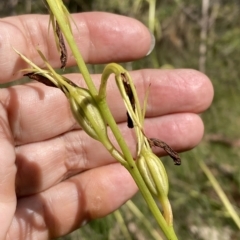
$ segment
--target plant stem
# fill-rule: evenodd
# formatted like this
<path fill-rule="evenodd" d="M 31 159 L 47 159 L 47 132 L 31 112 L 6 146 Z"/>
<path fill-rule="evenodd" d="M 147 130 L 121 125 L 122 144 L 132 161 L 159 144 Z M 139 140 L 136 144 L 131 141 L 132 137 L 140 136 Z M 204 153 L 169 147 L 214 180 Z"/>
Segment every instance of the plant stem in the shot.
<path fill-rule="evenodd" d="M 134 203 L 130 200 L 128 201 L 127 201 L 125 205 L 129 208 L 134 215 L 141 221 L 153 238 L 153 239 L 158 240 L 163 240 L 163 239 L 157 230 L 152 226 L 150 222 L 145 216 Z"/>
<path fill-rule="evenodd" d="M 177 237 L 172 226 L 168 226 L 157 205 L 146 185 L 133 159 L 130 151 L 123 138 L 121 133 L 118 128 L 116 122 L 115 122 L 105 100 L 103 100 L 99 102 L 99 108 L 103 111 L 103 115 L 110 127 L 122 151 L 128 164 L 124 165 L 130 173 L 135 181 L 139 189 L 148 205 L 148 206 L 159 225 L 162 230 L 167 238 L 170 240 L 177 240 Z"/>
<path fill-rule="evenodd" d="M 148 206 L 159 225 L 168 240 L 177 240 L 177 237 L 175 233 L 172 225 L 170 226 L 167 224 L 158 207 L 156 203 L 144 182 L 137 168 L 137 167 L 134 168 L 129 170 L 130 173 L 134 179 L 138 186 L 144 198 L 148 205 Z"/>
<path fill-rule="evenodd" d="M 75 59 L 81 73 L 82 74 L 85 81 L 91 94 L 91 95 L 96 96 L 97 94 L 97 90 L 92 80 L 86 65 L 81 55 L 77 45 L 75 41 L 70 27 L 65 20 L 66 18 L 66 12 L 64 12 L 65 7 L 62 2 L 62 0 L 46 0 L 51 10 L 51 11 L 56 19 L 65 38 L 68 43 L 69 46 Z"/>
<path fill-rule="evenodd" d="M 240 230 L 240 219 L 237 213 L 230 202 L 228 198 L 221 187 L 217 180 L 212 173 L 205 163 L 202 160 L 198 162 L 201 168 L 211 183 L 214 189 L 225 207 L 235 223 Z"/>
<path fill-rule="evenodd" d="M 173 227 L 167 224 L 158 207 L 150 192 L 147 187 L 138 169 L 130 151 L 116 123 L 108 106 L 105 98 L 101 98 L 99 99 L 97 90 L 91 78 L 88 70 L 72 34 L 71 29 L 69 23 L 66 19 L 67 11 L 61 0 L 46 0 L 50 8 L 52 13 L 56 19 L 59 26 L 65 38 L 66 39 L 75 58 L 78 66 L 82 74 L 92 96 L 96 101 L 103 116 L 105 120 L 108 124 L 118 143 L 124 157 L 125 157 L 126 163 L 122 163 L 130 173 L 134 179 L 140 190 L 151 211 L 168 240 L 177 240 Z"/>
<path fill-rule="evenodd" d="M 119 227 L 120 225 L 120 228 L 123 234 L 125 240 L 132 240 L 131 236 L 125 223 L 122 215 L 121 214 L 120 210 L 117 210 L 113 213 L 117 221 L 118 225 Z"/>
<path fill-rule="evenodd" d="M 148 25 L 151 32 L 154 33 L 155 25 L 155 16 L 156 4 L 156 0 L 148 0 L 149 4 L 149 14 Z"/>

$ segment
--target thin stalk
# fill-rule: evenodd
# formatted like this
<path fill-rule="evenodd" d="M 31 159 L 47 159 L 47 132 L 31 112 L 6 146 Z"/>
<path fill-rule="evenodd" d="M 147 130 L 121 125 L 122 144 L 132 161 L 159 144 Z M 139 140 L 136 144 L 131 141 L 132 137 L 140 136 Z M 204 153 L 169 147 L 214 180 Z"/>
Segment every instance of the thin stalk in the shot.
<path fill-rule="evenodd" d="M 119 77 L 120 73 L 125 73 L 124 69 L 116 64 L 111 64 L 106 67 L 103 73 L 102 78 L 101 84 L 98 97 L 99 105 L 100 109 L 105 113 L 103 114 L 110 127 L 113 132 L 126 159 L 129 165 L 125 166 L 133 177 L 139 188 L 142 194 L 149 206 L 153 214 L 157 220 L 160 226 L 163 230 L 165 234 L 169 227 L 166 223 L 155 202 L 144 181 L 139 171 L 136 166 L 135 162 L 132 157 L 131 153 L 123 138 L 121 133 L 118 128 L 115 121 L 110 118 L 111 113 L 106 102 L 106 86 L 109 75 L 112 73 Z M 141 114 L 140 105 L 138 101 L 136 103 L 139 114 Z M 137 100 L 137 95 L 133 86 L 132 89 Z M 118 80 L 116 76 L 117 82 Z M 175 238 L 170 238 L 173 239 Z"/>
<path fill-rule="evenodd" d="M 119 130 L 115 121 L 112 117 L 112 115 L 106 103 L 106 101 L 102 101 L 100 102 L 99 103 L 99 107 L 104 113 L 103 117 L 104 116 L 114 134 L 123 153 L 128 164 L 124 164 L 124 165 L 130 173 L 135 181 L 147 204 L 149 208 L 159 225 L 166 237 L 170 240 L 177 240 L 177 237 L 172 226 L 168 226 L 157 205 L 146 185 L 139 171 L 136 166 L 135 162 L 132 157 L 131 153 L 120 131 Z"/>
<path fill-rule="evenodd" d="M 148 189 L 139 172 L 137 168 L 135 167 L 129 171 L 133 177 L 139 188 L 149 208 L 156 220 L 168 240 L 176 240 L 178 239 L 175 233 L 172 225 L 170 226 L 169 226 L 164 218 L 161 213 L 156 203 Z"/>
<path fill-rule="evenodd" d="M 61 0 L 46 0 L 52 12 L 52 13 L 56 19 L 65 38 L 68 43 L 69 46 L 75 59 L 80 71 L 83 76 L 86 83 L 90 92 L 93 96 L 97 96 L 97 90 L 92 80 L 89 72 L 80 52 L 77 45 L 75 41 L 70 27 L 66 22 L 65 20 L 66 16 L 66 12 L 64 12 L 65 7 L 62 2 Z"/>
<path fill-rule="evenodd" d="M 149 23 L 148 21 L 150 31 L 153 33 L 154 33 L 155 25 L 155 18 L 156 4 L 156 0 L 148 0 L 149 4 Z"/>
<path fill-rule="evenodd" d="M 118 210 L 116 210 L 113 214 L 117 221 L 118 225 L 119 225 L 122 232 L 125 240 L 132 240 L 131 236 L 125 223 L 120 211 Z"/>
<path fill-rule="evenodd" d="M 211 183 L 214 189 L 225 207 L 232 218 L 239 229 L 240 229 L 240 219 L 238 215 L 234 209 L 228 198 L 221 187 L 217 180 L 211 172 L 209 168 L 207 166 L 203 161 L 199 161 L 199 164 L 201 168 Z"/>
<path fill-rule="evenodd" d="M 96 101 L 103 116 L 105 120 L 108 124 L 116 139 L 125 158 L 127 164 L 123 164 L 131 174 L 139 188 L 153 215 L 154 216 L 165 235 L 169 240 L 177 240 L 173 227 L 167 224 L 158 207 L 150 192 L 147 187 L 139 171 L 128 147 L 117 125 L 107 104 L 106 99 L 99 99 L 97 95 L 98 93 L 96 88 L 91 78 L 87 68 L 72 34 L 71 28 L 69 24 L 68 20 L 66 20 L 67 11 L 61 0 L 45 0 L 47 1 L 52 13 L 56 19 L 61 30 L 70 47 L 71 51 L 75 58 L 78 66 L 84 78 L 87 85 L 92 96 Z"/>
<path fill-rule="evenodd" d="M 144 225 L 150 234 L 152 235 L 153 239 L 158 240 L 163 240 L 163 239 L 158 232 L 159 231 L 156 231 L 149 221 L 147 219 L 138 208 L 131 200 L 130 200 L 126 202 L 126 205 L 130 210 Z"/>

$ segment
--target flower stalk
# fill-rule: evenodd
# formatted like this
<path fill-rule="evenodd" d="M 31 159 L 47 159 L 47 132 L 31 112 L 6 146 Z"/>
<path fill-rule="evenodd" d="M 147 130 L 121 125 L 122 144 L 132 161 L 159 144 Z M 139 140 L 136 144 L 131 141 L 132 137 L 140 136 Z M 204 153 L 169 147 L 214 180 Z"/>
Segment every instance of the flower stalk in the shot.
<path fill-rule="evenodd" d="M 114 158 L 120 162 L 130 173 L 134 179 L 140 190 L 151 211 L 168 240 L 178 240 L 173 228 L 173 220 L 171 208 L 168 198 L 168 179 L 164 166 L 159 158 L 153 154 L 151 146 L 162 146 L 158 141 L 149 139 L 145 135 L 143 126 L 146 109 L 147 96 L 142 110 L 133 81 L 129 73 L 122 67 L 115 63 L 108 64 L 103 71 L 99 91 L 95 86 L 92 80 L 85 63 L 74 39 L 69 19 L 69 13 L 61 0 L 46 0 L 50 11 L 50 19 L 52 23 L 56 41 L 58 41 L 57 46 L 60 51 L 60 61 L 64 69 L 68 55 L 64 43 L 64 37 L 68 44 L 87 85 L 88 89 L 81 88 L 66 78 L 55 72 L 39 49 L 39 53 L 45 63 L 47 70 L 41 69 L 16 50 L 15 51 L 33 68 L 27 69 L 29 77 L 50 86 L 59 88 L 64 93 L 68 100 L 74 117 L 85 132 L 94 139 L 101 142 Z M 115 74 L 115 80 L 126 108 L 128 119 L 128 127 L 135 129 L 137 152 L 136 157 L 133 156 L 118 127 L 116 122 L 113 117 L 106 100 L 106 92 L 107 82 L 111 74 Z M 113 134 L 120 149 L 119 151 L 109 139 L 108 134 L 109 129 Z M 160 202 L 164 211 L 163 216 L 153 197 L 156 197 Z"/>

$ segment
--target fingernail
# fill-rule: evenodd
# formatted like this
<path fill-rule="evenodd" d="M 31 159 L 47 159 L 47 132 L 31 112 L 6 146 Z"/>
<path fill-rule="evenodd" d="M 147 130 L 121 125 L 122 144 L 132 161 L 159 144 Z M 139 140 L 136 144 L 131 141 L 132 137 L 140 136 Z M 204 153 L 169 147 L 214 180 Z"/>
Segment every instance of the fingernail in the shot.
<path fill-rule="evenodd" d="M 151 36 L 151 42 L 149 50 L 146 55 L 147 56 L 152 52 L 155 46 L 155 41 L 156 43 L 155 38 L 155 37 L 152 32 L 149 31 Z"/>

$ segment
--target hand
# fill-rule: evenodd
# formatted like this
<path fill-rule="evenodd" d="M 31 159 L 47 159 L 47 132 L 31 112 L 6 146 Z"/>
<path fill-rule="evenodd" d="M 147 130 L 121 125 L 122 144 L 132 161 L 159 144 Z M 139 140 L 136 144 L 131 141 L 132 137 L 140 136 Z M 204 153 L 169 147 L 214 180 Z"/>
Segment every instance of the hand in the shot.
<path fill-rule="evenodd" d="M 0 239 L 44 239 L 53 238 L 66 234 L 83 225 L 89 220 L 105 216 L 119 207 L 136 193 L 137 187 L 128 172 L 110 156 L 101 144 L 87 136 L 77 125 L 70 111 L 66 96 L 58 89 L 52 88 L 36 82 L 0 90 L 0 224 L 1 228 Z M 130 73 L 134 79 L 137 90 L 142 100 L 147 87 L 151 84 L 145 127 L 147 136 L 156 137 L 166 142 L 178 152 L 192 148 L 199 143 L 203 134 L 203 124 L 198 114 L 203 111 L 210 105 L 213 95 L 212 85 L 206 76 L 194 70 L 138 70 Z M 150 48 L 151 42 L 151 37 L 147 28 L 137 21 L 133 19 L 106 13 L 84 13 L 74 15 L 74 20 L 79 29 L 73 26 L 79 47 L 86 62 L 91 63 L 122 62 L 137 59 L 146 55 Z M 59 55 L 56 49 L 52 33 L 48 33 L 48 16 L 36 15 L 6 18 L 0 21 L 0 68 L 1 72 L 0 83 L 6 83 L 22 77 L 21 68 L 27 68 L 25 64 L 12 49 L 12 46 L 28 57 L 39 66 L 44 66 L 35 48 L 39 48 L 54 67 L 60 67 Z M 126 124 L 126 112 L 113 79 L 108 84 L 108 95 L 109 103 L 115 118 L 133 151 L 136 144 L 132 135 Z M 83 79 L 77 73 L 67 76 L 79 85 L 83 85 Z M 74 58 L 69 54 L 68 65 L 74 65 Z M 99 84 L 100 75 L 93 75 L 94 81 Z M 158 152 L 159 156 L 164 153 Z"/>

